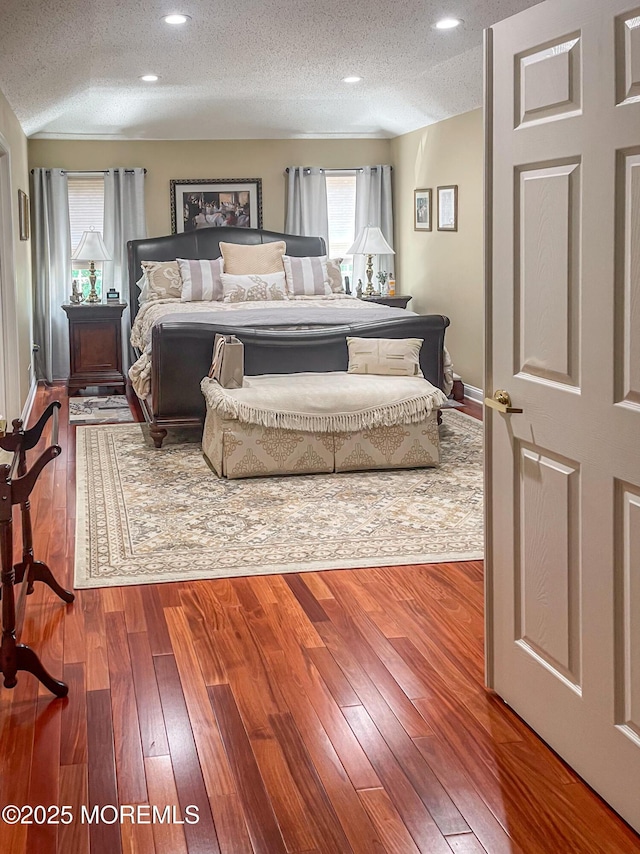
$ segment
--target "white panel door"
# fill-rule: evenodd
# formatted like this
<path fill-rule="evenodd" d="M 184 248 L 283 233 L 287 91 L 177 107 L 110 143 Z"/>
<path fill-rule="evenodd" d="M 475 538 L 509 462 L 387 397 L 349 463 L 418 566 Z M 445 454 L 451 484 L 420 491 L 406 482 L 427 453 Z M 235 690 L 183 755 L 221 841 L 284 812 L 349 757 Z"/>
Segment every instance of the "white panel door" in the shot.
<path fill-rule="evenodd" d="M 549 0 L 491 28 L 486 36 L 487 94 L 487 395 L 505 389 L 519 414 L 486 407 L 487 491 L 487 682 L 634 827 L 640 831 L 640 5 L 632 0 Z"/>

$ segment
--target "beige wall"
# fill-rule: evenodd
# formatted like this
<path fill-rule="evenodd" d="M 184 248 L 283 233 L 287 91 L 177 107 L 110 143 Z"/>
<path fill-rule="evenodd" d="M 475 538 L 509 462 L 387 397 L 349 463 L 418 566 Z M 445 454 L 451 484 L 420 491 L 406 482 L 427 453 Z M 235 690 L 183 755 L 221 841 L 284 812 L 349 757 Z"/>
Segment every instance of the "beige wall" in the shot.
<path fill-rule="evenodd" d="M 394 167 L 394 196 L 397 292 L 413 294 L 411 308 L 421 314 L 435 313 L 447 315 L 451 321 L 446 338 L 456 371 L 464 381 L 478 388 L 482 387 L 483 353 L 483 144 L 482 110 L 474 110 L 391 140 L 391 161 Z M 436 227 L 436 186 L 458 184 L 459 215 L 458 232 L 437 232 Z M 433 232 L 414 232 L 413 207 L 413 189 L 433 187 Z"/>
<path fill-rule="evenodd" d="M 141 141 L 91 141 L 29 140 L 29 159 L 31 167 L 57 167 L 72 170 L 102 169 L 119 166 L 142 166 L 147 168 L 146 187 L 147 226 L 149 237 L 170 233 L 169 179 L 198 178 L 240 178 L 261 177 L 262 183 L 264 228 L 279 231 L 284 230 L 285 208 L 285 168 L 290 165 L 313 165 L 337 168 L 390 162 L 390 141 L 385 139 L 357 140 L 302 140 L 284 140 Z"/>
<path fill-rule="evenodd" d="M 283 172 L 288 165 L 320 165 L 333 168 L 392 162 L 394 168 L 396 276 L 398 291 L 414 294 L 411 308 L 420 313 L 445 313 L 452 321 L 446 337 L 457 371 L 469 385 L 482 386 L 483 275 L 482 260 L 482 161 L 483 143 L 481 110 L 476 110 L 390 140 L 294 140 L 112 141 L 29 140 L 29 166 L 75 170 L 102 169 L 117 166 L 143 166 L 147 168 L 146 189 L 147 226 L 150 237 L 170 233 L 169 179 L 173 178 L 262 177 L 264 228 L 280 231 L 284 229 L 286 184 Z M 435 219 L 436 186 L 456 183 L 459 188 L 459 232 L 450 233 L 429 232 L 413 232 L 413 188 L 433 187 Z"/>
<path fill-rule="evenodd" d="M 30 371 L 32 336 L 32 295 L 31 272 L 31 241 L 20 241 L 18 226 L 18 188 L 30 195 L 27 148 L 27 140 L 15 115 L 2 93 L 0 91 L 0 131 L 10 149 L 11 167 L 11 189 L 14 226 L 14 265 L 16 281 L 17 319 L 19 350 L 19 364 L 15 367 L 19 374 L 21 405 L 26 401 L 31 381 Z M 20 413 L 7 413 L 10 419 L 18 417 Z"/>

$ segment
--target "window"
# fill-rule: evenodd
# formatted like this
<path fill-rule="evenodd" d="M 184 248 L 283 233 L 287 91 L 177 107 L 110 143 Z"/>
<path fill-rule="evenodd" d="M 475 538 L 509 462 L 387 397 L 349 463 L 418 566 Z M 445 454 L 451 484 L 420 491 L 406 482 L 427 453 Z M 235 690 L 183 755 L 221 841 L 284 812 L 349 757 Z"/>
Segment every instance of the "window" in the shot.
<path fill-rule="evenodd" d="M 355 239 L 356 171 L 336 171 L 326 170 L 327 203 L 329 226 L 329 245 L 328 249 L 329 257 L 343 257 L 341 268 L 343 276 L 347 274 L 353 283 L 353 257 L 346 255 L 347 250 L 351 247 Z"/>
<path fill-rule="evenodd" d="M 72 254 L 78 245 L 84 231 L 93 229 L 103 235 L 104 221 L 104 178 L 102 174 L 96 175 L 87 174 L 79 175 L 69 174 L 68 179 L 69 212 Z M 87 296 L 90 290 L 89 269 L 74 267 L 72 271 L 72 278 L 77 280 L 81 286 L 83 296 Z M 102 269 L 96 268 L 96 290 L 98 294 L 102 295 Z"/>

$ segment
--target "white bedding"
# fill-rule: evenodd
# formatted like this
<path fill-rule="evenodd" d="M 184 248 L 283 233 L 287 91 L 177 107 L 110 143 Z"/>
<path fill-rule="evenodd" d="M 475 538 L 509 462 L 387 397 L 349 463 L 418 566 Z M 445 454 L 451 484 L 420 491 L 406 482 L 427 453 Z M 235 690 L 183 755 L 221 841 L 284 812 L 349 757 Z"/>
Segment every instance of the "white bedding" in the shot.
<path fill-rule="evenodd" d="M 278 310 L 297 309 L 303 304 L 312 311 L 320 307 L 325 308 L 330 305 L 356 310 L 370 307 L 370 303 L 345 294 L 333 294 L 318 298 L 307 298 L 303 301 L 295 300 L 268 301 L 262 300 L 232 303 L 217 301 L 182 302 L 178 299 L 164 299 L 147 302 L 140 309 L 132 326 L 131 337 L 131 344 L 143 352 L 151 342 L 151 330 L 155 324 L 173 314 L 184 313 L 197 313 L 215 311 L 257 310 L 276 307 Z"/>
<path fill-rule="evenodd" d="M 312 312 L 316 309 L 324 309 L 333 305 L 338 308 L 356 311 L 369 308 L 372 304 L 346 294 L 334 294 L 323 297 L 311 297 L 304 299 L 303 304 L 300 300 L 260 301 L 229 303 L 217 301 L 182 302 L 178 299 L 164 299 L 147 302 L 140 309 L 132 326 L 131 337 L 131 345 L 141 351 L 141 355 L 128 372 L 135 392 L 142 400 L 150 394 L 151 357 L 151 344 L 152 330 L 155 324 L 176 314 L 228 311 L 270 309 L 275 308 L 279 311 L 286 311 L 291 308 L 299 310 L 302 304 Z M 448 395 L 453 385 L 453 370 L 449 356 L 445 347 L 445 391 Z"/>

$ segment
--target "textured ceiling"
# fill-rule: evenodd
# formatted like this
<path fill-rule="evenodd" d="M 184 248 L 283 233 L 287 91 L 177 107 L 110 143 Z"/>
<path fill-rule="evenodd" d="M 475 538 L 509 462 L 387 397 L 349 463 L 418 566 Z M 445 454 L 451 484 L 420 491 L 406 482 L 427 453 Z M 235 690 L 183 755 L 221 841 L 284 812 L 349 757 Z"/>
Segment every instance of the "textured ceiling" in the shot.
<path fill-rule="evenodd" d="M 5 0 L 0 0 L 0 86 L 29 136 L 134 139 L 181 139 L 394 136 L 479 106 L 482 94 L 482 29 L 538 2 L 534 0 L 243 0 Z M 454 31 L 435 31 L 432 24 L 446 14 L 461 17 L 465 24 Z M 160 18 L 173 10 L 191 15 L 192 20 L 183 27 L 169 27 Z M 156 84 L 143 83 L 138 77 L 151 71 L 161 76 Z M 349 87 L 340 78 L 359 73 L 364 81 Z"/>

